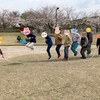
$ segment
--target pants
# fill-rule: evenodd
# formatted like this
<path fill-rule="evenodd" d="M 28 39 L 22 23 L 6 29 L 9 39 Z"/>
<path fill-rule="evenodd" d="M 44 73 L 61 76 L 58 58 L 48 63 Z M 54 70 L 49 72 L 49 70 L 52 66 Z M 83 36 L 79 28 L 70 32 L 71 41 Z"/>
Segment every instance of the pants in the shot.
<path fill-rule="evenodd" d="M 98 47 L 98 55 L 100 55 L 100 44 Z"/>
<path fill-rule="evenodd" d="M 78 46 L 78 43 L 77 42 L 73 42 L 71 48 L 71 49 L 74 54 L 78 54 L 78 51 L 76 50 Z"/>
<path fill-rule="evenodd" d="M 56 47 L 56 51 L 58 56 L 62 55 L 60 53 L 60 49 L 62 44 L 58 44 Z"/>
<path fill-rule="evenodd" d="M 48 45 L 47 48 L 47 52 L 49 57 L 51 57 L 50 49 L 52 46 L 53 45 Z"/>
<path fill-rule="evenodd" d="M 69 58 L 69 50 L 68 50 L 70 46 L 65 46 L 64 49 L 64 58 Z"/>
<path fill-rule="evenodd" d="M 34 49 L 34 43 L 32 42 L 28 42 L 26 45 L 26 47 L 33 49 Z"/>
<path fill-rule="evenodd" d="M 87 47 L 82 47 L 80 51 L 80 52 L 82 56 L 82 58 L 86 58 L 85 53 L 85 52 L 87 49 Z"/>
<path fill-rule="evenodd" d="M 87 54 L 90 54 L 91 52 L 91 47 L 92 43 L 88 43 L 87 50 Z"/>

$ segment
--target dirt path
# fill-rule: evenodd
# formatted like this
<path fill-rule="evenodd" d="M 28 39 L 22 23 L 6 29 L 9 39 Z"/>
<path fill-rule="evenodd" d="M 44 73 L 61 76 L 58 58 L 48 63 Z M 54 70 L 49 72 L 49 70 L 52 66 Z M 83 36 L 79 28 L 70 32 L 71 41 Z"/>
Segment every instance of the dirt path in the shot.
<path fill-rule="evenodd" d="M 1 48 L 3 52 L 5 57 L 7 58 L 11 58 L 17 56 L 25 55 L 29 54 L 33 54 L 46 53 L 46 48 L 48 47 L 44 46 L 36 46 L 35 50 L 33 51 L 25 46 L 1 46 L 0 48 Z M 55 46 L 54 45 L 51 49 L 51 50 L 55 50 Z M 96 46 L 94 45 L 92 45 L 92 48 L 96 48 Z M 62 45 L 61 49 L 63 50 L 64 47 Z M 80 47 L 81 46 L 77 47 L 80 48 Z M 1 57 L 0 56 L 0 58 L 1 58 Z"/>

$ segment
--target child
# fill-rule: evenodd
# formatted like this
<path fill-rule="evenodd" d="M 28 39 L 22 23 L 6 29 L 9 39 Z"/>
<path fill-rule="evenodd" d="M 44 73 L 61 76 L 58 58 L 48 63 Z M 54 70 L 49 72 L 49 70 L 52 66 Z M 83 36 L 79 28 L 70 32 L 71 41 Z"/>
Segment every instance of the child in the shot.
<path fill-rule="evenodd" d="M 52 56 L 51 55 L 50 50 L 53 44 L 51 37 L 49 35 L 48 36 L 46 32 L 44 32 L 40 35 L 43 37 L 45 37 L 45 41 L 47 45 L 47 52 L 49 57 L 48 60 L 51 59 Z"/>
<path fill-rule="evenodd" d="M 98 49 L 98 55 L 100 55 L 100 34 L 96 36 L 98 37 L 97 38 L 96 45 Z"/>
<path fill-rule="evenodd" d="M 87 49 L 88 44 L 88 40 L 87 36 L 82 36 L 81 39 L 80 43 L 81 47 L 80 54 L 81 52 L 82 57 L 80 58 L 85 59 L 86 59 L 85 52 Z"/>
<path fill-rule="evenodd" d="M 23 33 L 28 37 L 29 41 L 26 45 L 28 48 L 31 48 L 31 50 L 34 50 L 34 45 L 36 42 L 36 36 L 30 32 L 29 28 L 28 27 L 23 29 Z"/>
<path fill-rule="evenodd" d="M 79 32 L 78 34 L 76 29 L 71 29 L 72 36 L 72 40 L 73 42 L 71 46 L 71 49 L 74 54 L 75 57 L 78 53 L 78 51 L 76 50 L 79 44 L 80 44 L 80 40 L 81 38 L 79 34 Z"/>
<path fill-rule="evenodd" d="M 0 48 L 0 53 L 2 56 L 3 59 L 4 57 L 2 50 Z"/>
<path fill-rule="evenodd" d="M 56 50 L 58 57 L 59 59 L 61 55 L 60 53 L 60 49 L 62 45 L 62 37 L 61 33 L 58 26 L 57 28 L 56 26 L 55 31 L 55 35 L 56 33 L 55 40 Z"/>
<path fill-rule="evenodd" d="M 64 60 L 68 60 L 69 56 L 69 48 L 71 44 L 71 38 L 69 34 L 70 34 L 70 31 L 69 30 L 65 30 L 64 32 L 65 36 L 64 49 Z"/>

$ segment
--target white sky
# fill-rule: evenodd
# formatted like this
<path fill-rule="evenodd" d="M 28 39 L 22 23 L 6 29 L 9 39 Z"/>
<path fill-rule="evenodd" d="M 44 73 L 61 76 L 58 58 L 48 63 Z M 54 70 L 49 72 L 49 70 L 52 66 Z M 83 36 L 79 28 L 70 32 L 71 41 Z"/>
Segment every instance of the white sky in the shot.
<path fill-rule="evenodd" d="M 44 7 L 48 5 L 52 6 L 55 5 L 59 7 L 61 9 L 64 7 L 71 6 L 72 8 L 72 6 L 76 8 L 77 11 L 94 12 L 92 11 L 100 10 L 100 0 L 0 0 L 0 10 L 2 10 L 6 9 L 12 11 L 18 11 L 22 13 L 23 12 L 31 8 L 36 9 L 41 8 L 39 7 Z"/>

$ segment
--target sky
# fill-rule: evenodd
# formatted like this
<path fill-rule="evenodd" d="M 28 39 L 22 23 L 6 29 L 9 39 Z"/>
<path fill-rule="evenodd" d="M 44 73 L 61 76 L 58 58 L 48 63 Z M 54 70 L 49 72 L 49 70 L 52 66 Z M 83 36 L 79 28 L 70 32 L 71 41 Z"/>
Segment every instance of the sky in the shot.
<path fill-rule="evenodd" d="M 52 6 L 56 5 L 56 6 L 60 8 L 58 9 L 61 9 L 65 7 L 74 7 L 76 11 L 84 11 L 88 13 L 90 12 L 94 12 L 98 10 L 100 10 L 100 0 L 0 0 L 0 11 L 7 9 L 7 10 L 14 11 L 20 11 L 18 12 L 23 13 L 25 11 L 29 10 L 31 8 L 35 10 L 39 8 L 47 6 L 47 5 Z"/>

